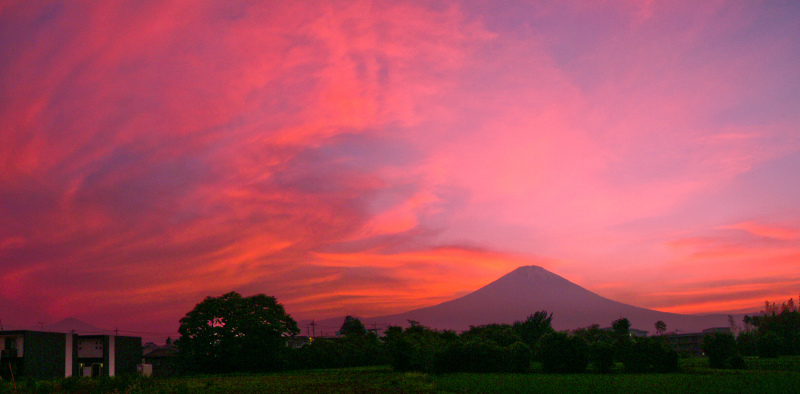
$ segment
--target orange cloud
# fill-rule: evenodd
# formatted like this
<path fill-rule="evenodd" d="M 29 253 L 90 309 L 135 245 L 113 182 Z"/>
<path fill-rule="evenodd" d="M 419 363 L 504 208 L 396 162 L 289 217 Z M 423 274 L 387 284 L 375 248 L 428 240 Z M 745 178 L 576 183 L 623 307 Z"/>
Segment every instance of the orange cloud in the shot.
<path fill-rule="evenodd" d="M 297 315 L 378 314 L 440 302 L 474 289 L 519 265 L 540 261 L 587 287 L 647 305 L 689 310 L 739 305 L 771 293 L 756 280 L 737 286 L 713 285 L 714 281 L 775 275 L 795 269 L 800 233 L 790 225 L 800 217 L 793 179 L 798 164 L 796 42 L 790 10 L 745 4 L 725 7 L 695 3 L 568 2 L 557 6 L 521 2 L 494 6 L 459 2 L 439 7 L 417 2 L 211 3 L 178 0 L 151 4 L 4 2 L 0 7 L 0 197 L 1 315 L 9 303 L 24 304 L 28 321 L 77 316 L 145 324 L 136 314 L 158 318 L 153 324 L 173 328 L 180 315 L 205 296 L 231 291 L 274 294 Z M 688 282 L 708 283 L 710 290 L 681 288 Z"/>
<path fill-rule="evenodd" d="M 731 225 L 721 226 L 720 229 L 737 230 L 741 230 L 758 237 L 771 238 L 781 240 L 795 240 L 800 239 L 800 231 L 796 228 L 766 225 L 753 222 L 742 222 Z"/>

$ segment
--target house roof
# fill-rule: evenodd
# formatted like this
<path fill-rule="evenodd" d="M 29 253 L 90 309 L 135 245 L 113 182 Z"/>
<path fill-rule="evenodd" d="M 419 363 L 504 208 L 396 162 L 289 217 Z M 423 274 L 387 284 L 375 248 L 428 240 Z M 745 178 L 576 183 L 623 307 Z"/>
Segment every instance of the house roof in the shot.
<path fill-rule="evenodd" d="M 159 348 L 151 351 L 143 356 L 149 358 L 166 357 L 173 357 L 177 355 L 176 349 L 171 347 L 165 347 L 163 348 Z"/>

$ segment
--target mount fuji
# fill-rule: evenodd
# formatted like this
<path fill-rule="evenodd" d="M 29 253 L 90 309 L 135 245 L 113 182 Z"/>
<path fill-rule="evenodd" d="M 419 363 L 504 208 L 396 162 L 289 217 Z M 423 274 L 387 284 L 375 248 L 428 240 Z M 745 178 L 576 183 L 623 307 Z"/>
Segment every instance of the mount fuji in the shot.
<path fill-rule="evenodd" d="M 706 328 L 730 326 L 728 314 L 695 315 L 668 313 L 629 305 L 603 297 L 565 279 L 538 266 L 522 266 L 493 282 L 465 296 L 433 306 L 413 310 L 398 314 L 360 319 L 368 327 L 375 325 L 385 327 L 389 325 L 408 326 L 408 320 L 414 320 L 425 326 L 437 329 L 466 330 L 472 325 L 481 325 L 495 323 L 510 323 L 525 319 L 537 311 L 545 310 L 553 313 L 552 324 L 556 330 L 569 330 L 597 324 L 608 328 L 614 320 L 625 317 L 630 321 L 632 328 L 652 332 L 657 321 L 665 321 L 668 332 L 699 332 Z M 326 325 L 338 327 L 344 319 L 338 318 L 319 322 Z M 741 322 L 743 315 L 733 315 L 737 322 Z"/>

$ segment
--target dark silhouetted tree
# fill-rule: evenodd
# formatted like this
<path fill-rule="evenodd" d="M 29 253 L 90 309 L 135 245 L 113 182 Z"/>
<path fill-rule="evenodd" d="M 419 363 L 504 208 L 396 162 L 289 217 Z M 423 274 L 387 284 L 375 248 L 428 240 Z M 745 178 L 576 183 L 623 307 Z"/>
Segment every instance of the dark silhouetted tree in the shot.
<path fill-rule="evenodd" d="M 736 355 L 736 342 L 733 336 L 729 333 L 713 333 L 705 336 L 703 340 L 702 349 L 708 357 L 709 363 L 709 367 L 714 368 L 725 368 L 727 360 Z"/>
<path fill-rule="evenodd" d="M 765 302 L 765 308 L 760 314 L 752 316 L 745 316 L 744 320 L 746 327 L 754 331 L 759 339 L 771 332 L 778 336 L 780 340 L 780 354 L 791 355 L 800 354 L 800 312 L 797 308 L 793 299 L 789 299 L 788 302 L 784 302 L 779 306 L 775 303 Z"/>
<path fill-rule="evenodd" d="M 584 339 L 579 337 L 562 332 L 552 332 L 541 337 L 538 343 L 538 358 L 542 363 L 543 369 L 547 372 L 568 372 L 577 373 L 586 371 L 589 361 L 589 348 Z"/>
<path fill-rule="evenodd" d="M 418 371 L 433 372 L 437 371 L 436 360 L 436 353 L 446 348 L 450 341 L 459 339 L 450 332 L 441 332 L 425 327 L 416 321 L 409 320 L 410 327 L 404 328 L 390 326 L 384 334 L 384 340 L 389 361 L 393 368 L 400 371 L 406 371 L 413 370 Z"/>
<path fill-rule="evenodd" d="M 757 356 L 758 354 L 757 339 L 758 341 L 757 333 L 754 331 L 740 331 L 736 338 L 737 350 L 741 355 L 748 356 Z"/>
<path fill-rule="evenodd" d="M 614 365 L 614 352 L 611 344 L 607 342 L 599 342 L 594 344 L 590 345 L 590 358 L 596 370 L 601 373 L 606 373 L 610 372 Z"/>
<path fill-rule="evenodd" d="M 760 336 L 757 341 L 758 354 L 760 358 L 775 358 L 779 357 L 781 349 L 781 337 L 774 333 L 770 331 Z"/>
<path fill-rule="evenodd" d="M 609 372 L 614 364 L 614 352 L 611 344 L 613 341 L 613 336 L 612 332 L 600 328 L 598 324 L 594 324 L 590 326 L 574 330 L 572 335 L 582 338 L 589 346 L 590 362 L 598 372 L 605 373 Z"/>
<path fill-rule="evenodd" d="M 633 350 L 633 340 L 630 334 L 630 328 L 631 324 L 627 318 L 621 318 L 612 322 L 612 338 L 613 336 L 612 347 L 615 360 L 625 362 L 630 358 L 636 356 L 632 354 Z"/>
<path fill-rule="evenodd" d="M 466 342 L 477 340 L 491 340 L 501 347 L 508 347 L 512 344 L 521 340 L 521 338 L 509 324 L 489 324 L 488 325 L 476 326 L 470 326 L 469 330 L 461 334 L 462 339 Z"/>
<path fill-rule="evenodd" d="M 352 316 L 346 316 L 344 321 L 339 331 L 339 335 L 341 335 L 349 338 L 362 337 L 366 335 L 367 331 L 364 325 L 359 319 Z"/>
<path fill-rule="evenodd" d="M 548 315 L 547 311 L 543 310 L 535 312 L 533 315 L 528 316 L 526 320 L 514 322 L 513 327 L 514 332 L 532 349 L 536 346 L 539 339 L 546 334 L 554 331 L 551 325 L 552 317 L 552 312 Z"/>
<path fill-rule="evenodd" d="M 666 332 L 667 328 L 667 326 L 665 322 L 661 320 L 660 320 L 655 323 L 655 327 L 657 335 L 662 335 Z"/>
<path fill-rule="evenodd" d="M 296 323 L 285 311 L 275 298 L 261 294 L 245 298 L 234 291 L 218 297 L 207 297 L 180 320 L 179 332 L 181 336 L 176 342 L 187 369 L 200 372 L 215 373 L 242 371 L 266 371 L 279 369 L 285 366 L 288 350 L 286 345 L 287 339 L 298 334 L 299 329 Z"/>
<path fill-rule="evenodd" d="M 633 372 L 675 372 L 678 368 L 679 355 L 675 351 L 666 347 L 659 339 L 653 338 L 641 337 L 632 342 L 630 353 L 624 358 L 623 363 L 626 371 Z"/>
<path fill-rule="evenodd" d="M 728 321 L 731 332 L 735 334 L 739 332 L 739 327 L 733 315 L 728 314 Z"/>
<path fill-rule="evenodd" d="M 630 329 L 631 325 L 630 321 L 626 318 L 621 318 L 612 322 L 612 328 L 614 333 L 617 338 L 626 337 L 630 337 Z"/>
<path fill-rule="evenodd" d="M 513 372 L 526 372 L 530 367 L 532 356 L 532 351 L 528 345 L 523 342 L 515 342 L 509 347 L 510 357 L 510 370 Z"/>

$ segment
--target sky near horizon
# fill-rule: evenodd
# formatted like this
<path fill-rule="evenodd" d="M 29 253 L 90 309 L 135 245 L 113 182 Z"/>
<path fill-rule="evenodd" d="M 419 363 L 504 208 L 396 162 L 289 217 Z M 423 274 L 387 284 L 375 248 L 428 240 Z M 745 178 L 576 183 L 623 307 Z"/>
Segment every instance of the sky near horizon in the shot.
<path fill-rule="evenodd" d="M 0 321 L 25 326 L 72 316 L 99 326 L 173 332 L 182 316 L 206 296 L 233 292 L 274 295 L 297 320 L 348 315 L 377 316 L 440 303 L 471 292 L 522 265 L 539 265 L 601 295 L 636 306 L 681 313 L 757 310 L 767 300 L 781 302 L 800 293 L 800 5 L 795 1 L 561 1 L 555 2 L 307 1 L 22 1 L 0 1 Z"/>

